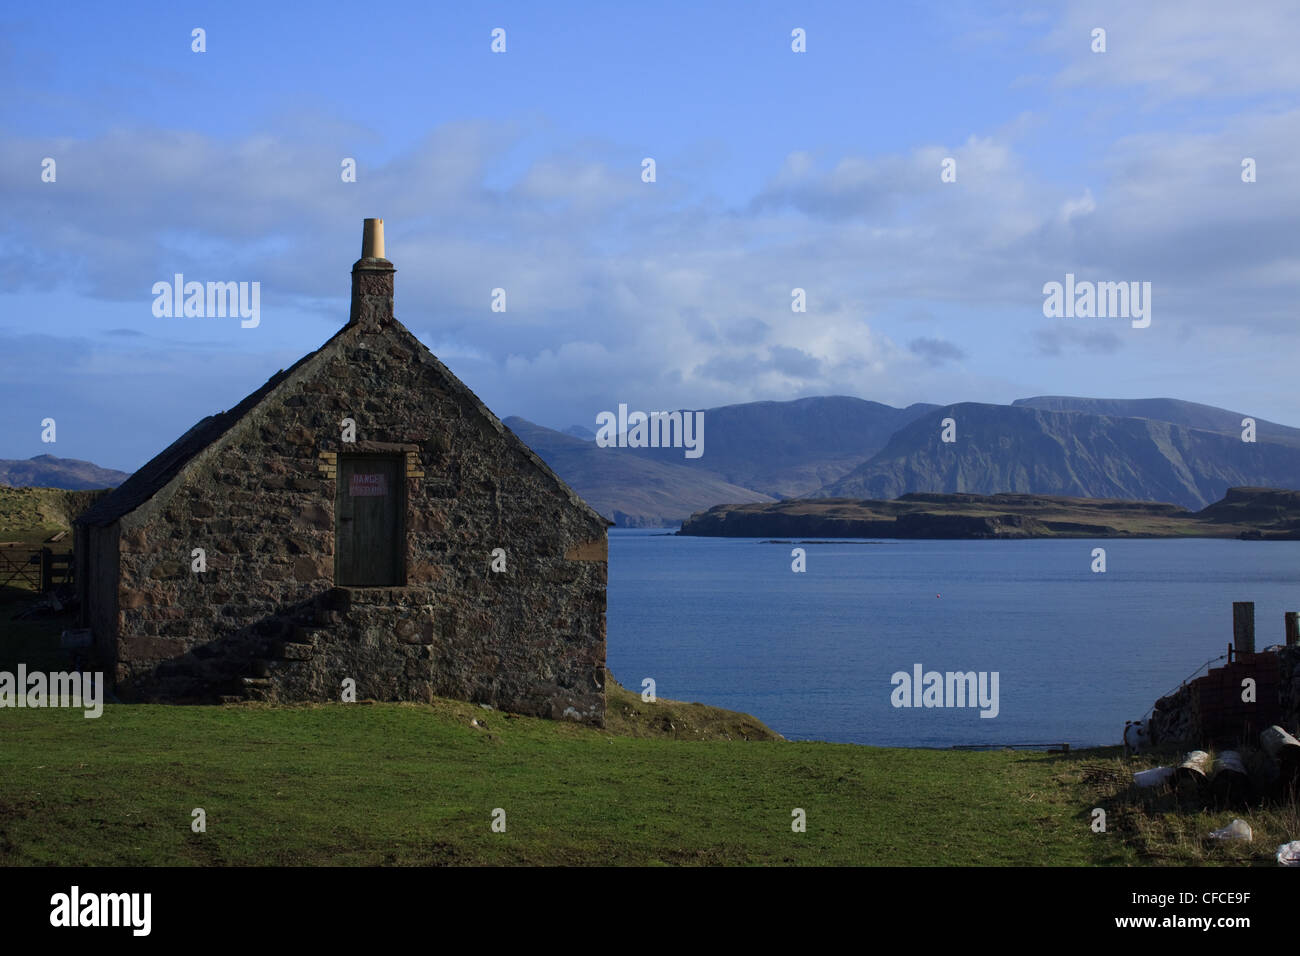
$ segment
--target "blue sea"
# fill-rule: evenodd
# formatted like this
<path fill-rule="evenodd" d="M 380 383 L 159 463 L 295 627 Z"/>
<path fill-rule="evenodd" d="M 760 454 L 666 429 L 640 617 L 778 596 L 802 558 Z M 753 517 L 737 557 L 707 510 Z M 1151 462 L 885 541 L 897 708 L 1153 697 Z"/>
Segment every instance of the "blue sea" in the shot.
<path fill-rule="evenodd" d="M 1255 601 L 1258 648 L 1284 642 L 1283 611 L 1300 609 L 1300 543 L 1209 540 L 850 541 L 769 543 L 756 539 L 680 537 L 660 531 L 610 529 L 607 664 L 620 683 L 637 692 L 652 677 L 658 696 L 750 712 L 787 738 L 916 747 L 1118 744 L 1126 719 L 1136 719 L 1231 642 L 1233 601 Z M 977 707 L 892 707 L 893 673 L 911 673 L 917 663 L 926 671 L 998 672 L 998 716 L 983 719 Z M 791 571 L 793 547 L 806 550 L 806 573 Z M 1106 549 L 1106 573 L 1091 571 L 1096 547 Z"/>

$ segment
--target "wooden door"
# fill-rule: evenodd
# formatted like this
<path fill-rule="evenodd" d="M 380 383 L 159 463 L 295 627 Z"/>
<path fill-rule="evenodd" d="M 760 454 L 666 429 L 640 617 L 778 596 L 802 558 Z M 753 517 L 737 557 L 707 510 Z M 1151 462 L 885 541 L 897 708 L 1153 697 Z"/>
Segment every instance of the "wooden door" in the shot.
<path fill-rule="evenodd" d="M 402 458 L 394 456 L 340 456 L 338 460 L 336 499 L 336 584 L 343 586 L 390 586 L 405 584 L 404 487 Z"/>

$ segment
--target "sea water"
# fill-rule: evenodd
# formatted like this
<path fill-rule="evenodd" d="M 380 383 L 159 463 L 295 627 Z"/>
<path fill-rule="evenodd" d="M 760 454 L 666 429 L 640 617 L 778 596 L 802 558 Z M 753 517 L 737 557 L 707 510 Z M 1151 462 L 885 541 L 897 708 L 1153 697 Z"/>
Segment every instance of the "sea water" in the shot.
<path fill-rule="evenodd" d="M 660 531 L 610 530 L 608 606 L 608 665 L 622 685 L 640 692 L 644 678 L 654 679 L 656 695 L 749 712 L 788 738 L 913 747 L 1119 744 L 1125 720 L 1137 719 L 1208 660 L 1224 654 L 1232 636 L 1232 602 L 1255 601 L 1258 649 L 1284 641 L 1283 611 L 1300 609 L 1300 543 L 1223 540 L 1056 539 L 1009 541 L 782 541 L 674 536 Z M 895 674 L 911 673 L 932 671 L 999 675 L 997 716 L 982 719 L 979 707 L 894 707 Z M 791 571 L 795 546 L 806 551 L 806 572 Z M 1106 550 L 1105 572 L 1093 572 L 1095 547 Z"/>

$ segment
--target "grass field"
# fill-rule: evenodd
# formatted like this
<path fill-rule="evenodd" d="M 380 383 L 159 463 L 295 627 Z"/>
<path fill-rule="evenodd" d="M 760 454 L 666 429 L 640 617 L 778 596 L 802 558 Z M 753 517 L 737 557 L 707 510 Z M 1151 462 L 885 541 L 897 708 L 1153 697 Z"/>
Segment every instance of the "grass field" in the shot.
<path fill-rule="evenodd" d="M 1068 754 L 911 750 L 783 741 L 752 716 L 667 699 L 651 704 L 610 681 L 606 730 L 505 714 L 467 703 L 186 706 L 108 704 L 100 719 L 85 719 L 80 710 L 0 708 L 0 865 L 700 864 L 909 865 L 1273 864 L 1277 844 L 1300 837 L 1296 800 L 1266 808 L 1205 811 L 1170 792 L 1137 793 L 1128 784 L 1132 771 L 1162 762 L 1154 755 L 1128 762 L 1116 748 Z M 67 668 L 58 633 L 73 624 L 68 613 L 13 619 L 36 595 L 14 587 L 0 594 L 0 670 Z M 1217 846 L 1205 835 L 1240 815 L 1257 831 L 1252 844 Z M 1090 827 L 1094 807 L 1107 810 L 1107 831 L 1095 834 Z M 807 832 L 792 831 L 793 809 L 806 811 Z M 206 811 L 206 833 L 190 829 L 195 808 Z M 505 833 L 491 829 L 495 809 L 505 810 Z"/>
<path fill-rule="evenodd" d="M 105 492 L 101 491 L 73 491 L 50 488 L 14 488 L 0 485 L 0 542 L 14 542 L 26 546 L 38 546 L 49 534 L 70 528 L 72 519 L 87 508 Z M 71 548 L 70 539 L 66 539 L 60 548 Z"/>
<path fill-rule="evenodd" d="M 109 705 L 98 721 L 69 710 L 0 710 L 0 865 L 751 864 L 1051 865 L 1220 862 L 1270 864 L 1289 826 L 1294 836 L 1295 810 L 1188 812 L 1135 797 L 1127 788 L 1128 767 L 1114 751 L 1071 754 L 905 750 L 771 740 L 681 739 L 699 705 L 646 704 L 619 690 L 641 713 L 610 732 L 505 714 L 465 703 L 198 707 Z M 1214 847 L 1202 836 L 1236 815 L 1245 815 L 1259 834 L 1250 846 Z M 1101 765 L 1115 768 L 1121 783 L 1099 788 L 1083 771 Z M 1090 831 L 1091 810 L 1100 805 L 1109 811 L 1108 833 Z M 807 833 L 791 832 L 792 809 L 806 811 Z M 206 812 L 207 832 L 191 832 L 193 809 Z M 506 832 L 490 828 L 494 809 L 506 810 Z M 641 732 L 659 736 L 627 736 L 638 720 Z"/>
<path fill-rule="evenodd" d="M 633 737 L 489 711 L 470 704 L 187 707 L 109 705 L 98 721 L 68 710 L 0 710 L 0 863 L 112 865 L 407 864 L 1067 864 L 1134 862 L 1137 857 L 1117 839 L 1092 833 L 1073 791 L 1059 776 L 1063 760 L 1041 754 L 897 750 L 810 743 Z M 807 833 L 791 832 L 792 809 L 807 811 Z M 206 810 L 207 833 L 191 832 L 191 811 Z M 506 810 L 506 833 L 491 830 L 493 809 Z"/>

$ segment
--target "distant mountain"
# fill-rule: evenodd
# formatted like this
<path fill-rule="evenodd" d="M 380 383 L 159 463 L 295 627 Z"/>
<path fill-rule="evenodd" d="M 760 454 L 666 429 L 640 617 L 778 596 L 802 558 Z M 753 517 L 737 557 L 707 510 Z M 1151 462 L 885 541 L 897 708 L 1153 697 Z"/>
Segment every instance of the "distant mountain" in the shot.
<path fill-rule="evenodd" d="M 503 422 L 595 510 L 624 527 L 674 527 L 692 513 L 722 502 L 749 502 L 772 501 L 771 497 L 725 481 L 710 471 L 636 457 L 627 449 L 598 447 L 594 442 L 576 438 L 513 416 Z"/>
<path fill-rule="evenodd" d="M 1193 427 L 1155 418 L 1118 417 L 1074 411 L 1045 410 L 1032 403 L 1100 403 L 1095 407 L 1128 410 L 1139 404 L 1080 399 L 1030 399 L 1012 406 L 963 403 L 928 412 L 897 431 L 879 453 L 844 477 L 820 489 L 813 497 L 892 499 L 909 492 L 997 494 L 1007 492 L 1169 502 L 1196 510 L 1222 498 L 1233 486 L 1291 487 L 1300 479 L 1300 446 L 1291 441 L 1293 429 L 1272 425 L 1253 444 L 1241 441 L 1239 416 L 1232 428 L 1227 424 L 1237 413 L 1168 400 L 1151 400 L 1150 411 L 1204 423 L 1215 428 Z M 956 442 L 941 442 L 941 421 L 949 416 L 956 421 Z"/>
<path fill-rule="evenodd" d="M 780 402 L 768 401 L 725 406 L 704 411 L 704 455 L 698 459 L 685 460 L 682 449 L 626 449 L 635 457 L 713 473 L 725 481 L 777 498 L 807 495 L 845 475 L 880 450 L 898 429 L 939 406 L 918 403 L 902 409 L 853 397 L 831 396 Z"/>
<path fill-rule="evenodd" d="M 129 475 L 123 472 L 104 468 L 82 460 L 59 458 L 46 453 L 26 460 L 0 460 L 0 485 L 12 487 L 41 487 L 76 490 L 96 489 L 115 487 L 123 482 Z"/>
<path fill-rule="evenodd" d="M 845 395 L 725 406 L 704 411 L 703 457 L 687 460 L 683 448 L 600 448 L 590 427 L 571 425 L 564 433 L 512 417 L 505 422 L 595 509 L 623 526 L 671 526 L 715 505 L 737 505 L 791 498 L 893 499 L 908 493 L 1030 494 L 1166 502 L 1196 510 L 1222 498 L 1230 487 L 1292 488 L 1300 485 L 1300 430 L 1256 418 L 1256 443 L 1241 442 L 1243 413 L 1169 398 L 1130 399 L 1042 396 L 1020 399 L 1009 406 L 973 403 L 944 406 L 917 403 L 902 409 Z M 43 455 L 24 461 L 0 461 L 0 485 L 87 489 L 117 486 L 129 476 L 82 461 Z M 956 419 L 956 443 L 941 442 L 941 420 Z"/>
<path fill-rule="evenodd" d="M 1248 414 L 1201 404 L 1166 398 L 1144 399 L 1098 399 L 1056 396 L 1038 396 L 1014 401 L 1012 406 L 1037 408 L 1050 411 L 1079 412 L 1093 415 L 1140 418 L 1168 422 L 1192 428 L 1229 434 L 1240 438 L 1243 420 Z M 1250 415 L 1256 420 L 1256 439 L 1300 447 L 1300 429 L 1281 425 Z"/>

